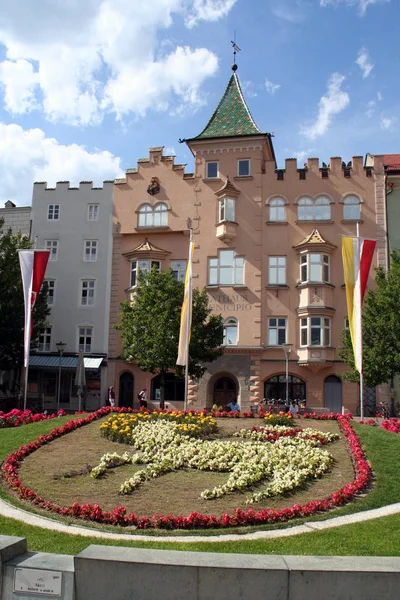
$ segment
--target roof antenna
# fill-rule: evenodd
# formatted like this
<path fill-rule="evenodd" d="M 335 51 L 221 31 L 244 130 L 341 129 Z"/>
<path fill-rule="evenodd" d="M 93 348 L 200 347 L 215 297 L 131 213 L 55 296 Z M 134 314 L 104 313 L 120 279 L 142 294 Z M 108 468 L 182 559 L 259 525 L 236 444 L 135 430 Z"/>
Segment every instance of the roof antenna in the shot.
<path fill-rule="evenodd" d="M 236 29 L 234 32 L 234 41 L 231 41 L 231 42 L 233 49 L 233 60 L 232 71 L 235 72 L 236 72 L 237 68 L 238 68 L 236 62 L 236 53 L 241 51 L 241 49 L 237 46 L 236 41 Z"/>

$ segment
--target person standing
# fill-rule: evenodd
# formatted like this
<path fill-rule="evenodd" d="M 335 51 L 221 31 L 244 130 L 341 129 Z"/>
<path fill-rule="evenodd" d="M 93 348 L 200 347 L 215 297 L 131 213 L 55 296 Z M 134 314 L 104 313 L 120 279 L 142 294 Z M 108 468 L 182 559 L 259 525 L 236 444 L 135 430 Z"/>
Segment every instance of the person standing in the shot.
<path fill-rule="evenodd" d="M 138 395 L 139 404 L 140 408 L 147 408 L 147 399 L 146 388 L 143 388 L 141 392 Z"/>
<path fill-rule="evenodd" d="M 108 400 L 111 407 L 114 408 L 115 406 L 115 396 L 114 387 L 112 386 L 110 386 L 108 390 Z"/>

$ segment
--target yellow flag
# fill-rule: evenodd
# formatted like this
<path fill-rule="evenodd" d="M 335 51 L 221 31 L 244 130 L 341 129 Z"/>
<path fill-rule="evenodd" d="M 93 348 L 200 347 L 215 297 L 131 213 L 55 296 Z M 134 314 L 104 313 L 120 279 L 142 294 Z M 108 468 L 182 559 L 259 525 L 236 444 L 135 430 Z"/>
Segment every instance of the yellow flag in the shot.
<path fill-rule="evenodd" d="M 190 341 L 191 323 L 192 301 L 192 260 L 194 248 L 194 242 L 191 240 L 189 247 L 189 257 L 186 271 L 185 280 L 184 298 L 181 311 L 180 335 L 179 339 L 178 356 L 176 364 L 180 366 L 186 366 L 186 359 L 188 346 Z"/>

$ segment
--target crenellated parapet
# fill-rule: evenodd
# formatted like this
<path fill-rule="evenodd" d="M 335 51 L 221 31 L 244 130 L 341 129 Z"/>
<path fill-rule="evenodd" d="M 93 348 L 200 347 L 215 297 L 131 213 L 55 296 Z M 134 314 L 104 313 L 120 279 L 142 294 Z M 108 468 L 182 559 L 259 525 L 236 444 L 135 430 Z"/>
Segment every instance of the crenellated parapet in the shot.
<path fill-rule="evenodd" d="M 83 181 L 79 182 L 79 186 L 71 186 L 70 181 L 57 181 L 55 187 L 49 187 L 47 182 L 34 182 L 34 189 L 37 191 L 59 191 L 82 190 L 103 190 L 109 184 L 114 184 L 114 180 L 103 180 L 103 186 L 93 186 L 93 181 Z"/>
<path fill-rule="evenodd" d="M 130 177 L 134 179 L 136 175 L 139 180 L 141 177 L 141 171 L 145 169 L 163 164 L 182 177 L 182 179 L 190 179 L 194 177 L 193 173 L 185 173 L 186 164 L 175 164 L 175 155 L 163 155 L 163 146 L 157 147 L 149 147 L 149 156 L 146 158 L 141 158 L 137 159 L 137 164 L 136 168 L 132 168 L 126 169 L 125 177 L 115 179 L 115 185 L 125 185 Z"/>
<path fill-rule="evenodd" d="M 367 177 L 372 177 L 374 170 L 379 170 L 379 165 L 377 161 L 370 164 L 364 164 L 362 156 L 353 156 L 351 160 L 347 162 L 341 157 L 331 157 L 329 163 L 321 162 L 319 158 L 315 157 L 310 157 L 300 166 L 296 158 L 289 158 L 285 159 L 285 168 L 276 168 L 275 172 L 278 180 L 283 180 L 296 177 L 301 180 L 305 180 L 311 176 L 317 176 L 323 179 L 336 178 L 350 178 L 354 176 L 361 176 L 362 174 Z"/>

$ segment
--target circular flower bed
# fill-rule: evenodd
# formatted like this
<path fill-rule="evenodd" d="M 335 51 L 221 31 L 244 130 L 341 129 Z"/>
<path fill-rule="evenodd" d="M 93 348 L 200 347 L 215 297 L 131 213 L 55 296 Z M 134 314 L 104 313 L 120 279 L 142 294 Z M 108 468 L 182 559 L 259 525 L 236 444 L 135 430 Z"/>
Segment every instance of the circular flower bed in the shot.
<path fill-rule="evenodd" d="M 154 528 L 179 529 L 216 528 L 282 522 L 295 518 L 307 517 L 318 512 L 324 511 L 346 503 L 367 486 L 371 472 L 357 437 L 348 419 L 340 415 L 332 415 L 338 422 L 340 429 L 347 438 L 354 462 L 356 471 L 355 479 L 324 499 L 311 501 L 302 506 L 296 504 L 289 508 L 278 510 L 266 508 L 258 511 L 251 509 L 243 510 L 237 509 L 231 514 L 224 513 L 221 517 L 192 513 L 188 516 L 156 515 L 139 517 L 134 513 L 128 514 L 124 506 L 118 506 L 112 511 L 105 511 L 97 504 L 80 504 L 76 502 L 69 506 L 63 507 L 41 497 L 34 491 L 24 486 L 19 476 L 19 467 L 24 458 L 40 447 L 70 432 L 112 412 L 123 412 L 118 409 L 114 411 L 107 407 L 80 419 L 70 421 L 63 426 L 55 429 L 49 434 L 41 436 L 34 442 L 21 447 L 4 461 L 1 470 L 4 481 L 22 498 L 43 509 L 65 516 L 108 524 L 136 527 L 140 529 Z M 172 427 L 170 421 L 159 419 L 153 422 L 149 419 L 140 419 L 140 426 L 135 426 L 132 431 L 138 432 L 136 444 L 144 442 L 145 435 L 142 435 L 150 423 L 158 425 L 160 430 L 167 429 L 174 440 L 178 436 L 182 443 L 178 445 L 205 444 L 206 442 L 183 433 Z M 273 445 L 262 441 L 237 442 L 244 445 L 254 444 L 260 454 L 265 451 L 258 450 L 258 444 L 264 448 L 284 442 L 281 448 L 292 453 L 293 446 L 287 444 L 298 439 L 297 445 L 307 444 L 307 450 L 317 448 L 320 442 L 316 440 L 290 436 L 279 430 L 273 432 L 280 435 Z M 252 472 L 258 482 L 257 467 L 254 460 Z M 233 482 L 236 476 L 234 470 L 229 471 L 228 480 L 233 475 Z M 266 436 L 271 432 L 265 430 L 256 432 Z M 325 460 L 322 456 L 317 468 L 321 468 Z M 193 460 L 185 452 L 184 460 Z M 241 460 L 236 453 L 232 451 L 237 461 Z M 215 456 L 215 464 L 222 458 Z M 199 419 L 207 415 L 199 413 Z M 228 449 L 222 446 L 224 452 Z M 275 483 L 272 479 L 270 486 Z M 267 487 L 263 492 L 269 491 Z"/>

